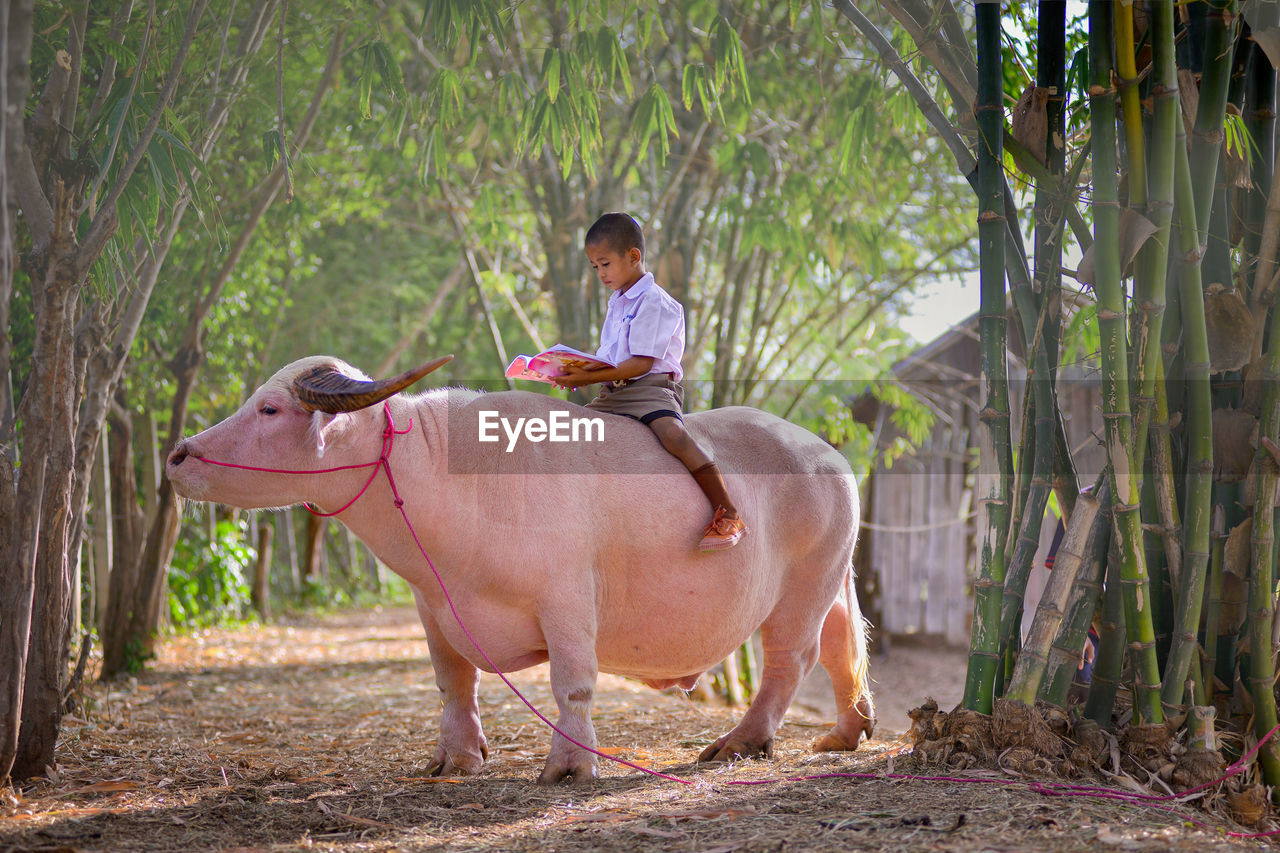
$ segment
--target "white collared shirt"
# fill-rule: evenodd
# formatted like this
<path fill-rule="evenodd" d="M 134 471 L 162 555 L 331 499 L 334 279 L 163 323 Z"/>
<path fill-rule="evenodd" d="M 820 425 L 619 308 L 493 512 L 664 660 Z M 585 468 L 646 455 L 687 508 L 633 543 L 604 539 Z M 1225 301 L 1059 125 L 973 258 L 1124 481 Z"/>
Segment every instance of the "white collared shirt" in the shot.
<path fill-rule="evenodd" d="M 683 376 L 681 365 L 685 343 L 685 324 L 683 306 L 658 285 L 651 273 L 647 273 L 624 292 L 611 293 L 601 333 L 601 343 L 596 355 L 617 365 L 634 356 L 652 357 L 654 361 L 649 373 L 671 373 L 677 383 Z"/>

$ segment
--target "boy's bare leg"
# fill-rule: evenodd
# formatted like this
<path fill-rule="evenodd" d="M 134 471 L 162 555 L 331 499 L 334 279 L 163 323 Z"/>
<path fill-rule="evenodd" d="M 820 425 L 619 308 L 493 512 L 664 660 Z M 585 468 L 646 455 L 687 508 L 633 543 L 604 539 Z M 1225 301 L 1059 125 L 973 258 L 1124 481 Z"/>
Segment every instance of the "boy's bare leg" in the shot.
<path fill-rule="evenodd" d="M 649 424 L 667 451 L 682 461 L 710 502 L 713 510 L 713 517 L 698 547 L 702 550 L 718 550 L 731 547 L 745 535 L 746 527 L 729 495 L 722 475 L 717 465 L 687 432 L 679 418 L 662 416 Z"/>
<path fill-rule="evenodd" d="M 711 504 L 713 510 L 723 507 L 727 518 L 738 518 L 738 513 L 727 492 L 723 477 L 716 464 L 685 429 L 681 421 L 673 417 L 661 417 L 649 423 L 650 427 L 668 452 L 679 459 L 689 470 Z"/>

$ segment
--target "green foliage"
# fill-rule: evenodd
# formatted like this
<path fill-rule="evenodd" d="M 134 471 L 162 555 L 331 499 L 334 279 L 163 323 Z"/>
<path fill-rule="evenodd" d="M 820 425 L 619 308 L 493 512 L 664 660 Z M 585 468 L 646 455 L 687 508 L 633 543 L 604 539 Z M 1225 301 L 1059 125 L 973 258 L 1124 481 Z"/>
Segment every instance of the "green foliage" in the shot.
<path fill-rule="evenodd" d="M 244 520 L 217 520 L 212 540 L 205 525 L 189 526 L 177 544 L 169 573 L 168 609 L 171 623 L 176 627 L 200 627 L 241 620 L 247 616 L 250 597 L 250 577 L 256 557 L 254 549 L 245 543 L 247 530 Z"/>
<path fill-rule="evenodd" d="M 136 675 L 144 669 L 149 661 L 156 658 L 156 653 L 147 651 L 141 639 L 133 638 L 126 643 L 124 658 L 124 670 L 131 675 Z"/>
<path fill-rule="evenodd" d="M 1061 360 L 1062 364 L 1085 363 L 1095 363 L 1101 347 L 1101 339 L 1097 321 L 1097 305 L 1090 301 L 1071 314 L 1062 337 L 1063 350 Z"/>
<path fill-rule="evenodd" d="M 1227 112 L 1224 118 L 1224 145 L 1225 151 L 1247 161 L 1251 164 L 1256 164 L 1261 155 L 1261 150 L 1249 131 L 1248 126 L 1243 116 L 1232 112 Z"/>
<path fill-rule="evenodd" d="M 657 149 L 658 165 L 663 164 L 670 152 L 670 136 L 679 136 L 670 102 L 665 91 L 656 83 L 651 85 L 638 106 L 634 127 L 636 133 L 643 140 L 657 140 Z M 643 145 L 640 151 L 640 161 L 643 162 L 649 151 L 649 145 Z"/>

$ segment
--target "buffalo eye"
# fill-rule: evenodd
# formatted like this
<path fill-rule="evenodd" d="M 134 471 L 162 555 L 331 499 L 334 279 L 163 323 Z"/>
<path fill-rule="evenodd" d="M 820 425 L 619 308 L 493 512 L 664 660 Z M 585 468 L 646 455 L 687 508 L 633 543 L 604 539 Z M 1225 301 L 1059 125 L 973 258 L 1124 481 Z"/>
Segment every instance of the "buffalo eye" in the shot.
<path fill-rule="evenodd" d="M 279 412 L 277 408 L 269 404 L 264 404 L 260 410 L 262 414 L 269 415 L 273 415 Z"/>

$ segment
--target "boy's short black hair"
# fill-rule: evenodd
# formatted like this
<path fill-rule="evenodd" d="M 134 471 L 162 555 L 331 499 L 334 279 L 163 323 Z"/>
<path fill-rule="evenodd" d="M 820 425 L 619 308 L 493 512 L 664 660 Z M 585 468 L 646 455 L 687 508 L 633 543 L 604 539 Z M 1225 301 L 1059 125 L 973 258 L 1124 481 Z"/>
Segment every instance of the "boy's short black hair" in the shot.
<path fill-rule="evenodd" d="M 601 215 L 588 230 L 584 239 L 584 247 L 595 245 L 602 245 L 619 254 L 624 254 L 632 248 L 637 248 L 644 255 L 645 247 L 642 229 L 633 217 L 625 213 L 612 212 Z"/>

